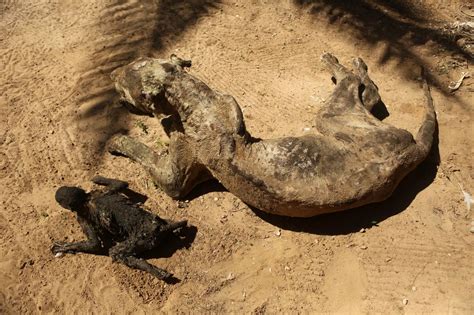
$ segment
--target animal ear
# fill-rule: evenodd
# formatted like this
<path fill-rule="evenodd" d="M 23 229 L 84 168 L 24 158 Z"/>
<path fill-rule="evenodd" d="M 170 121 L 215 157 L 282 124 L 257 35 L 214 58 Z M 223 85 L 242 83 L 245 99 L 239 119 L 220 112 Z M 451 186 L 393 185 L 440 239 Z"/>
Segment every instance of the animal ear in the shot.
<path fill-rule="evenodd" d="M 171 63 L 172 63 L 178 66 L 183 68 L 187 67 L 191 67 L 192 63 L 191 60 L 185 60 L 178 57 L 174 54 L 173 53 L 170 57 Z"/>

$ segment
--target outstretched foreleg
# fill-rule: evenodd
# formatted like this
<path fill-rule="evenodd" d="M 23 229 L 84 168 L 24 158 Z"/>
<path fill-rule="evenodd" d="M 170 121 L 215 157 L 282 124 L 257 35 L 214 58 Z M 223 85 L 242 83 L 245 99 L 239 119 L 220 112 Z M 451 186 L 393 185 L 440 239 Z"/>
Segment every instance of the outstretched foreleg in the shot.
<path fill-rule="evenodd" d="M 66 253 L 76 253 L 81 252 L 94 254 L 99 253 L 102 249 L 101 243 L 99 238 L 92 224 L 89 223 L 85 218 L 78 216 L 78 221 L 83 231 L 87 235 L 87 240 L 85 241 L 67 243 L 61 242 L 55 242 L 51 249 L 53 254 Z"/>
<path fill-rule="evenodd" d="M 109 152 L 123 155 L 141 164 L 152 177 L 155 183 L 167 194 L 173 198 L 179 198 L 183 197 L 193 188 L 199 183 L 210 178 L 203 166 L 196 161 L 194 152 L 186 140 L 184 135 L 174 132 L 171 136 L 168 152 L 160 155 L 144 144 L 137 141 L 130 137 L 123 135 L 115 136 L 109 141 L 108 148 Z"/>

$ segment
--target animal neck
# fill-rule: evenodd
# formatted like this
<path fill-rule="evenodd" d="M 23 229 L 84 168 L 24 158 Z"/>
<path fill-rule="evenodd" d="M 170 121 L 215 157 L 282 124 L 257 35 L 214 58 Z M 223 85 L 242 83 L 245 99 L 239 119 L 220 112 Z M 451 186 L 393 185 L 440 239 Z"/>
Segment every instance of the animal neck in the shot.
<path fill-rule="evenodd" d="M 186 72 L 179 72 L 172 76 L 165 85 L 165 98 L 169 103 L 178 113 L 182 122 L 184 123 L 189 120 L 190 116 L 199 109 L 206 105 L 215 98 L 214 93 L 207 85 Z"/>

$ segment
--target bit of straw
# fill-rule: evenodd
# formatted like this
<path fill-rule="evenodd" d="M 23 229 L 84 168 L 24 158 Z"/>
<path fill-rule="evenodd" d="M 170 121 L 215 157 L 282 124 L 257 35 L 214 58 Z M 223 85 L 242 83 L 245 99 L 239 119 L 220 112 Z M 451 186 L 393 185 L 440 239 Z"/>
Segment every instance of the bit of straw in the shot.
<path fill-rule="evenodd" d="M 470 77 L 470 73 L 468 72 L 463 72 L 462 71 L 461 76 L 456 82 L 451 82 L 451 83 L 448 87 L 451 91 L 452 92 L 453 92 L 459 89 L 465 79 Z"/>

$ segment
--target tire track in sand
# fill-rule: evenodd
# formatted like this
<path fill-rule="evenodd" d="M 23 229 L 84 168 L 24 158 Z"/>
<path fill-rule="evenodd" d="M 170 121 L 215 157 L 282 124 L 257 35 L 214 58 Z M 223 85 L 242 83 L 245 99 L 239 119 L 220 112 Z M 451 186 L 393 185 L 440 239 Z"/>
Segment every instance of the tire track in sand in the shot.
<path fill-rule="evenodd" d="M 459 241 L 433 240 L 429 242 L 420 238 L 420 240 L 405 240 L 387 250 L 386 245 L 371 248 L 373 257 L 382 257 L 382 262 L 374 262 L 370 260 L 365 265 L 369 283 L 367 296 L 370 301 L 385 301 L 378 304 L 378 308 L 371 307 L 373 312 L 396 312 L 402 305 L 403 298 L 408 298 L 410 310 L 416 313 L 432 313 L 438 311 L 443 311 L 447 313 L 469 313 L 471 306 L 465 301 L 472 301 L 472 293 L 463 297 L 461 292 L 452 292 L 453 288 L 467 286 L 472 288 L 472 279 L 474 275 L 472 268 L 473 255 L 465 251 L 466 245 Z M 451 296 L 451 301 L 446 302 L 446 296 Z M 457 300 L 452 297 L 460 294 Z M 411 277 L 402 277 L 402 275 L 411 275 Z M 439 286 L 443 287 L 443 290 L 438 290 Z M 390 257 L 389 263 L 385 257 Z"/>

